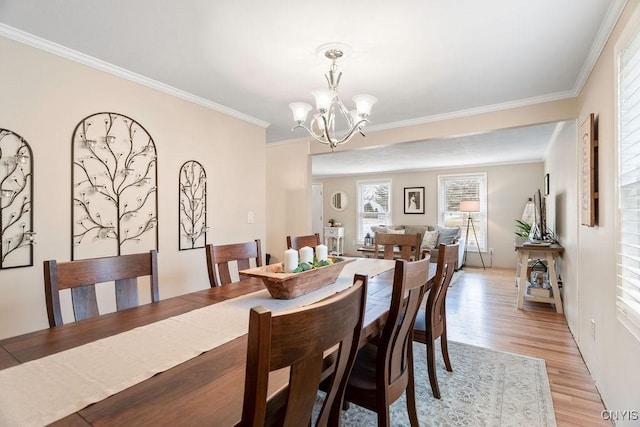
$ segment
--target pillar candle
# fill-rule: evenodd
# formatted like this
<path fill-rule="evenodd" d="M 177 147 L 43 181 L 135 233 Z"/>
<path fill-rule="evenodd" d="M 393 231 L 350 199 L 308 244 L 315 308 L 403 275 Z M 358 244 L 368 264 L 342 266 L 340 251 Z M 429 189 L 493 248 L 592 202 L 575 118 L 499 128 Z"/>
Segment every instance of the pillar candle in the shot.
<path fill-rule="evenodd" d="M 289 249 L 285 251 L 284 256 L 284 266 L 285 272 L 291 272 L 297 268 L 298 264 L 298 252 L 293 249 Z"/>
<path fill-rule="evenodd" d="M 321 245 L 317 245 L 315 249 L 316 253 L 316 257 L 318 261 L 326 261 L 328 257 L 328 249 L 326 245 L 320 244 Z"/>
<path fill-rule="evenodd" d="M 313 256 L 314 252 L 312 248 L 307 246 L 305 246 L 299 249 L 300 262 L 311 263 L 313 263 Z"/>

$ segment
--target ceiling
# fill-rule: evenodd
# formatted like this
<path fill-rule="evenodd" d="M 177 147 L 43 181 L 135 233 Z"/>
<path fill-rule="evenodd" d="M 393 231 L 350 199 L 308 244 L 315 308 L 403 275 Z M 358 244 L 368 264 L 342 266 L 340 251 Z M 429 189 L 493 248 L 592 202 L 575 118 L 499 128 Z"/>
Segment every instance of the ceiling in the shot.
<path fill-rule="evenodd" d="M 328 61 L 315 53 L 319 46 L 332 41 L 348 44 L 350 51 L 339 67 L 343 74 L 339 95 L 347 104 L 355 93 L 371 93 L 379 99 L 372 112 L 370 131 L 577 96 L 627 0 L 459 0 L 455 1 L 433 0 L 326 0 L 321 3 L 286 0 L 135 0 L 88 1 L 84 0 L 0 0 L 0 34 L 117 74 L 266 127 L 267 143 L 306 136 L 301 129 L 290 131 L 293 124 L 288 104 L 293 101 L 313 101 L 309 91 L 324 86 Z M 486 134 L 422 143 L 433 157 L 444 144 L 459 159 L 459 153 L 475 153 L 489 163 L 516 161 L 526 155 L 514 145 L 507 150 L 495 150 L 498 139 L 513 142 L 513 135 L 526 142 L 537 136 L 543 140 L 535 145 L 521 143 L 529 161 L 542 158 L 553 133 L 552 124 L 522 130 L 508 130 L 502 135 Z M 400 158 L 411 168 L 421 168 L 411 161 L 421 143 L 401 144 L 411 155 L 394 147 L 382 148 L 384 159 Z M 336 161 L 351 165 L 367 163 L 375 153 L 358 150 L 362 157 L 347 153 L 338 154 Z M 503 159 L 492 158 L 489 153 L 500 153 Z"/>

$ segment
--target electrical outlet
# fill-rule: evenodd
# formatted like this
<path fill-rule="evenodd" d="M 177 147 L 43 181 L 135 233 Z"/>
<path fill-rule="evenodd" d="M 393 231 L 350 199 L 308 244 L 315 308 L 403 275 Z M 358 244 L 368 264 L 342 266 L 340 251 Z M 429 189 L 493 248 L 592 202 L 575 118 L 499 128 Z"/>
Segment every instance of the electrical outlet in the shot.
<path fill-rule="evenodd" d="M 591 338 L 595 340 L 595 334 L 596 324 L 594 319 L 591 319 L 591 328 L 590 332 L 591 334 Z"/>
<path fill-rule="evenodd" d="M 490 255 L 494 255 L 494 248 L 489 248 L 489 253 Z"/>
<path fill-rule="evenodd" d="M 255 222 L 255 216 L 253 211 L 249 211 L 247 215 L 247 223 L 252 224 Z"/>

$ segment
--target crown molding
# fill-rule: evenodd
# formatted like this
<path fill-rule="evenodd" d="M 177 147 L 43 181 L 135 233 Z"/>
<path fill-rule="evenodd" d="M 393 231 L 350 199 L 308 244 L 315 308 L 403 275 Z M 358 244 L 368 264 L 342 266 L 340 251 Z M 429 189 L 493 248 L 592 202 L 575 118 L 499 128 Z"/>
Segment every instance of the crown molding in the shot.
<path fill-rule="evenodd" d="M 23 31 L 7 25 L 0 22 L 0 36 L 10 39 L 15 41 L 53 54 L 61 57 L 119 77 L 150 88 L 213 110 L 261 127 L 266 128 L 271 124 L 264 121 L 224 106 L 182 90 L 106 62 Z"/>
<path fill-rule="evenodd" d="M 452 112 L 427 116 L 406 120 L 365 127 L 365 133 L 419 125 L 435 122 L 472 116 L 487 113 L 512 109 L 543 103 L 557 101 L 575 97 L 573 91 L 564 91 L 551 94 L 503 103 L 474 108 Z"/>
<path fill-rule="evenodd" d="M 588 78 L 603 50 L 615 26 L 627 3 L 627 0 L 614 0 L 611 4 L 596 36 L 578 77 L 575 83 L 573 90 L 574 96 L 578 96 L 582 90 Z"/>

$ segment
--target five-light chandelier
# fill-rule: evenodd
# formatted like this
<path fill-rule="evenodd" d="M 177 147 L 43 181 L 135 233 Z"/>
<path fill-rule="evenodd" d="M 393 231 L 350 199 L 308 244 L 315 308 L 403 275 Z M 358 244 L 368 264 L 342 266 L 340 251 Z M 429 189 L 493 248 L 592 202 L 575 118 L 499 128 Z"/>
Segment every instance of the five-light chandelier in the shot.
<path fill-rule="evenodd" d="M 338 145 L 348 142 L 357 131 L 364 136 L 362 130 L 368 121 L 372 106 L 378 101 L 376 97 L 365 94 L 356 95 L 352 98 L 357 109 L 349 111 L 342 102 L 338 94 L 338 87 L 342 73 L 338 72 L 337 61 L 345 55 L 344 46 L 337 44 L 322 45 L 317 51 L 324 52 L 325 57 L 332 61 L 328 75 L 324 74 L 329 88 L 313 90 L 312 94 L 315 98 L 317 112 L 308 126 L 305 124 L 307 116 L 312 106 L 303 102 L 295 102 L 290 104 L 296 126 L 291 129 L 304 128 L 316 141 L 330 146 L 333 152 Z M 339 126 L 346 125 L 346 130 L 336 131 L 336 121 L 340 121 Z"/>

